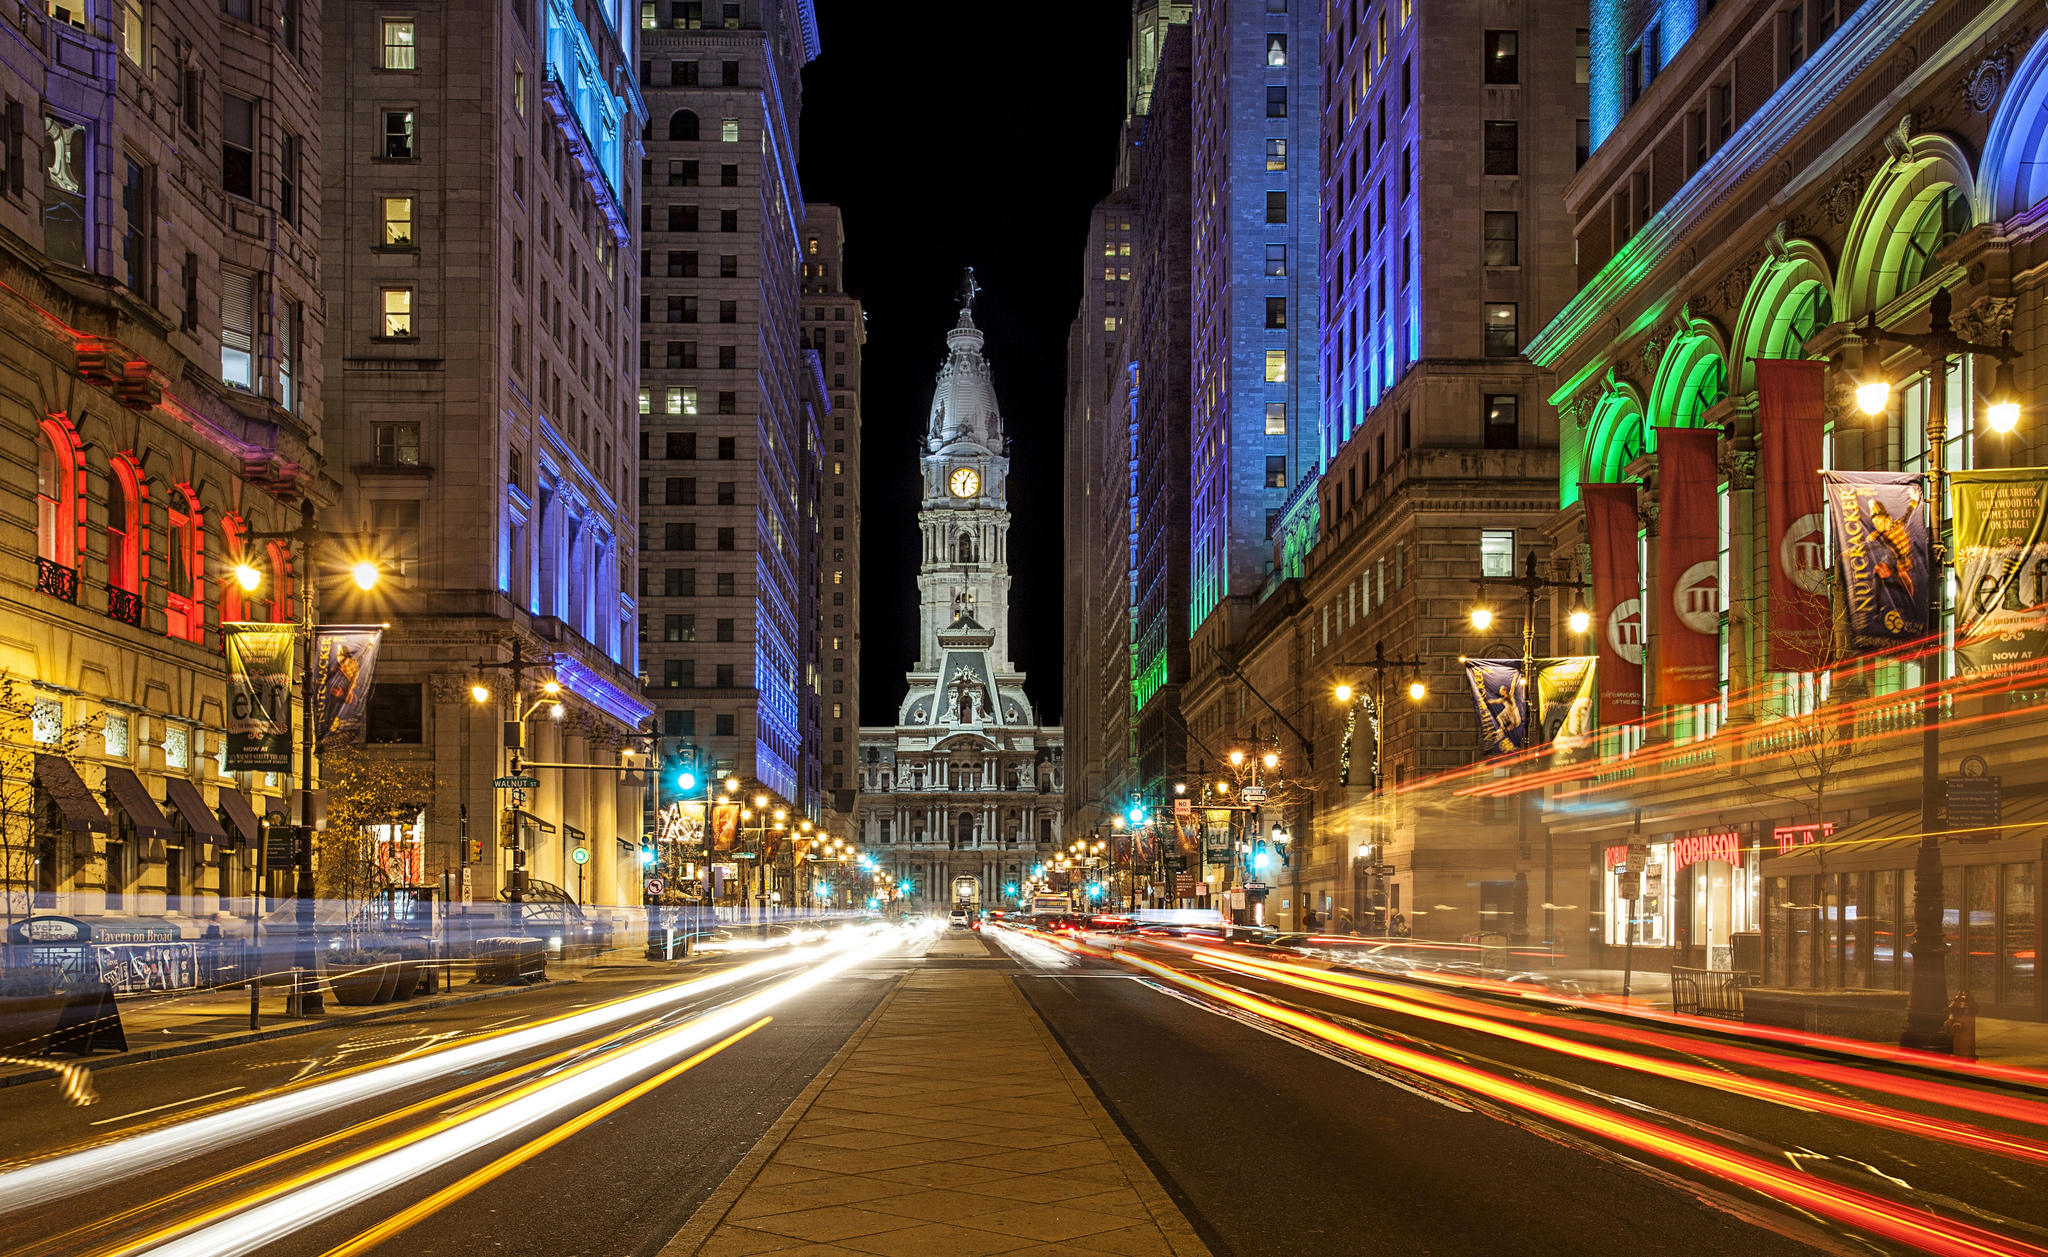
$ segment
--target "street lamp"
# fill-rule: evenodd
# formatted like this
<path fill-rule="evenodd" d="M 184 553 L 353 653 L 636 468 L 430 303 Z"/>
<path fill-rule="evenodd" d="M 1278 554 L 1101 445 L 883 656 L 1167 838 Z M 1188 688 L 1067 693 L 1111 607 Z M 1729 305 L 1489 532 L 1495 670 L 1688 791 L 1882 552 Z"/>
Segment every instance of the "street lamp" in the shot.
<path fill-rule="evenodd" d="M 1376 640 L 1373 658 L 1362 662 L 1340 664 L 1339 668 L 1366 668 L 1374 673 L 1372 790 L 1376 795 L 1385 791 L 1385 739 L 1388 720 L 1386 694 L 1388 675 L 1398 670 L 1419 669 L 1425 664 L 1419 656 L 1406 658 L 1386 656 L 1383 642 Z M 1358 705 L 1364 695 L 1353 698 L 1353 686 L 1340 682 L 1336 689 L 1337 700 L 1348 705 L 1339 772 L 1340 785 L 1349 785 L 1352 740 Z M 1376 807 L 1371 814 L 1375 831 L 1370 869 L 1384 868 L 1387 838 L 1383 809 Z M 1420 702 L 1427 696 L 1427 687 L 1418 675 L 1406 687 L 1410 702 Z M 1376 901 L 1384 902 L 1384 877 L 1376 873 L 1369 873 L 1372 884 L 1370 893 Z M 1367 905 L 1358 904 L 1359 920 L 1366 920 Z M 1353 894 L 1356 899 L 1357 886 L 1354 873 Z M 1382 909 L 1376 906 L 1369 910 L 1377 914 Z"/>
<path fill-rule="evenodd" d="M 1957 334 L 1951 323 L 1952 297 L 1946 288 L 1937 290 L 1929 302 L 1929 331 L 1915 335 L 1880 329 L 1873 309 L 1857 332 L 1863 344 L 1863 367 L 1856 390 L 1859 409 L 1875 417 L 1889 406 L 1890 383 L 1882 368 L 1882 353 L 1873 371 L 1870 348 L 1889 343 L 1921 351 L 1928 358 L 1929 400 L 1924 424 L 1928 489 L 1924 507 L 1931 540 L 1930 622 L 1939 635 L 1946 604 L 1948 551 L 1941 538 L 1948 417 L 1946 381 L 1949 357 L 1971 354 L 1994 358 L 1999 363 L 1985 409 L 1988 426 L 2004 435 L 2018 425 L 2019 403 L 2011 362 L 2019 356 L 2008 330 L 1996 346 L 1972 342 Z M 1922 737 L 1922 834 L 1916 857 L 1912 983 L 1901 1047 L 1945 1053 L 1953 1051 L 1953 1037 L 1943 1028 L 1947 1015 L 1940 831 L 1946 827 L 1940 761 L 1940 686 L 1943 651 L 1935 651 L 1922 687 L 1920 710 Z"/>

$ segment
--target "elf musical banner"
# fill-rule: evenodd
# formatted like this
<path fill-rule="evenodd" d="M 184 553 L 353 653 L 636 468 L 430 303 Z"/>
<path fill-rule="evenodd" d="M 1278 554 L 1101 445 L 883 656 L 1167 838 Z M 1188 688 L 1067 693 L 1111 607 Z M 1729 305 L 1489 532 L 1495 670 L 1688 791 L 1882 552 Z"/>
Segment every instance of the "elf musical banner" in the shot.
<path fill-rule="evenodd" d="M 1534 660 L 1537 695 L 1537 730 L 1534 745 L 1556 744 L 1569 750 L 1582 744 L 1591 733 L 1596 667 L 1592 656 Z M 1520 659 L 1462 659 L 1478 718 L 1481 742 L 1487 755 L 1511 753 L 1531 745 L 1528 738 L 1529 708 Z"/>
<path fill-rule="evenodd" d="M 1833 624 L 1826 570 L 1824 498 L 1819 470 L 1823 455 L 1825 361 L 1753 360 L 1759 392 L 1759 422 L 1765 496 L 1769 570 L 1768 668 L 1805 673 L 1826 667 Z"/>
<path fill-rule="evenodd" d="M 228 694 L 226 764 L 228 771 L 285 771 L 291 767 L 292 720 L 291 699 L 294 647 L 294 626 L 252 622 L 231 622 L 223 625 L 228 669 Z"/>
<path fill-rule="evenodd" d="M 1711 701 L 1719 694 L 1719 623 L 1721 596 L 1719 580 L 1716 429 L 1659 428 L 1657 434 L 1659 503 L 1656 701 L 1661 704 L 1690 704 Z"/>
<path fill-rule="evenodd" d="M 1931 584 L 1930 548 L 1925 515 L 1926 483 L 1921 473 L 1823 471 L 1837 567 L 1843 589 L 1850 646 L 1856 652 L 1886 650 L 1928 634 Z"/>
<path fill-rule="evenodd" d="M 383 629 L 375 626 L 326 626 L 315 630 L 314 668 L 315 708 L 313 723 L 317 749 L 324 754 L 330 747 L 362 742 L 366 710 Z"/>
<path fill-rule="evenodd" d="M 1638 539 L 1637 485 L 1604 483 L 1581 486 L 1592 558 L 1599 719 L 1606 724 L 1628 723 L 1641 719 L 1645 633 L 1641 596 Z"/>
<path fill-rule="evenodd" d="M 2048 470 L 2031 468 L 1950 473 L 1949 481 L 1957 579 L 1957 664 L 1960 675 L 2008 671 L 2037 664 L 2048 652 Z"/>

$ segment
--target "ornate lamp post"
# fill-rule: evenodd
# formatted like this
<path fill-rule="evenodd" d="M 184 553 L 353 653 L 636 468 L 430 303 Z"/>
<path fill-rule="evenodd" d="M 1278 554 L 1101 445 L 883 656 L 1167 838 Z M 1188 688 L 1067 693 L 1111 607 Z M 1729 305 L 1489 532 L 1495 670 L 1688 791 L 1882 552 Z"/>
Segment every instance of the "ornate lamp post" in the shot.
<path fill-rule="evenodd" d="M 1939 638 L 1946 606 L 1948 552 L 1943 533 L 1945 446 L 1948 435 L 1947 388 L 1948 358 L 1965 354 L 1983 355 L 1999 361 L 1985 414 L 1987 425 L 2000 434 L 2012 432 L 2021 413 L 2011 362 L 2019 356 L 2007 331 L 1997 346 L 1964 340 L 1951 325 L 1952 296 L 1943 288 L 1931 298 L 1929 331 L 1918 334 L 1895 333 L 1878 327 L 1873 310 L 1858 331 L 1864 346 L 1864 368 L 1856 388 L 1858 407 L 1871 417 L 1886 411 L 1891 384 L 1881 364 L 1869 363 L 1869 347 L 1888 343 L 1916 349 L 1927 357 L 1929 396 L 1925 426 L 1928 487 L 1925 503 L 1931 552 L 1930 622 Z M 1900 1040 L 1903 1047 L 1945 1053 L 1953 1051 L 1953 1039 L 1945 1030 L 1947 999 L 1942 920 L 1942 869 L 1940 840 L 1944 801 L 1940 772 L 1941 668 L 1945 650 L 1937 650 L 1921 691 L 1922 766 L 1921 837 L 1916 856 L 1914 907 L 1915 930 L 1909 953 L 1914 961 L 1906 1024 Z"/>
<path fill-rule="evenodd" d="M 1405 688 L 1410 702 L 1421 702 L 1427 695 L 1427 687 L 1418 673 L 1424 662 L 1419 656 L 1413 658 L 1387 657 L 1383 643 L 1376 640 L 1373 659 L 1339 664 L 1339 669 L 1370 669 L 1374 675 L 1372 788 L 1375 795 L 1383 794 L 1386 781 L 1384 746 L 1388 721 L 1386 692 L 1390 673 L 1416 669 L 1417 673 Z M 1378 905 L 1371 910 L 1375 913 L 1386 913 L 1385 876 L 1380 870 L 1390 867 L 1386 861 L 1386 820 L 1381 807 L 1375 807 L 1373 816 L 1376 832 L 1368 872 L 1372 894 Z M 1333 690 L 1337 701 L 1348 706 L 1343 754 L 1340 764 L 1340 786 L 1349 784 L 1352 737 L 1358 707 L 1364 700 L 1364 694 L 1341 680 Z M 1377 933 L 1386 934 L 1391 926 L 1390 916 Z"/>

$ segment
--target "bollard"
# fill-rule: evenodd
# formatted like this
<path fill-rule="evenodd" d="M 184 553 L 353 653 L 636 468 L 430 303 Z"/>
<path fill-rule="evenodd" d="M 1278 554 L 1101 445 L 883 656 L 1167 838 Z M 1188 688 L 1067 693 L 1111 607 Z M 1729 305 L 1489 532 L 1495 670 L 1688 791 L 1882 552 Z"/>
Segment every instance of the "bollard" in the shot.
<path fill-rule="evenodd" d="M 286 1017 L 298 1017 L 304 1015 L 302 981 L 303 969 L 295 966 L 290 971 L 290 982 L 286 999 Z"/>
<path fill-rule="evenodd" d="M 251 1031 L 260 1030 L 260 979 L 253 979 L 248 983 L 249 993 L 249 1027 Z"/>
<path fill-rule="evenodd" d="M 1967 989 L 1957 993 L 1950 1002 L 1948 1017 L 1943 1026 L 1943 1031 L 1951 1036 L 1953 1054 L 1974 1061 L 1977 1057 L 1975 1041 L 1978 1006 L 1972 994 Z"/>

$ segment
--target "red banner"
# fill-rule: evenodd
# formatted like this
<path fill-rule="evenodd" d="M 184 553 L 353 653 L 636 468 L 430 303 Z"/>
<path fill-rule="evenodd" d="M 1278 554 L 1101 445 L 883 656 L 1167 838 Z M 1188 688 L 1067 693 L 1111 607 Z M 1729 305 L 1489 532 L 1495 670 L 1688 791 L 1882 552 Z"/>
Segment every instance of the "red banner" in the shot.
<path fill-rule="evenodd" d="M 1759 393 L 1759 423 L 1765 494 L 1769 564 L 1768 668 L 1784 671 L 1817 671 L 1826 666 L 1832 632 L 1832 617 L 1825 573 L 1824 493 L 1820 477 L 1825 419 L 1824 361 L 1756 360 L 1754 364 Z"/>
<path fill-rule="evenodd" d="M 738 827 L 740 808 L 735 804 L 716 804 L 712 809 L 713 831 L 715 850 L 721 852 L 732 851 Z"/>
<path fill-rule="evenodd" d="M 1598 719 L 1603 725 L 1638 721 L 1642 715 L 1642 671 L 1645 636 L 1641 601 L 1638 538 L 1637 487 L 1633 484 L 1591 484 L 1582 487 L 1593 566 L 1593 593 L 1597 659 Z"/>
<path fill-rule="evenodd" d="M 1699 703 L 1718 698 L 1720 593 L 1718 579 L 1717 430 L 1657 427 L 1659 497 L 1656 703 L 1667 705 Z"/>
<path fill-rule="evenodd" d="M 771 830 L 765 837 L 763 845 L 765 862 L 774 862 L 779 856 L 783 843 L 783 835 L 779 832 Z"/>

